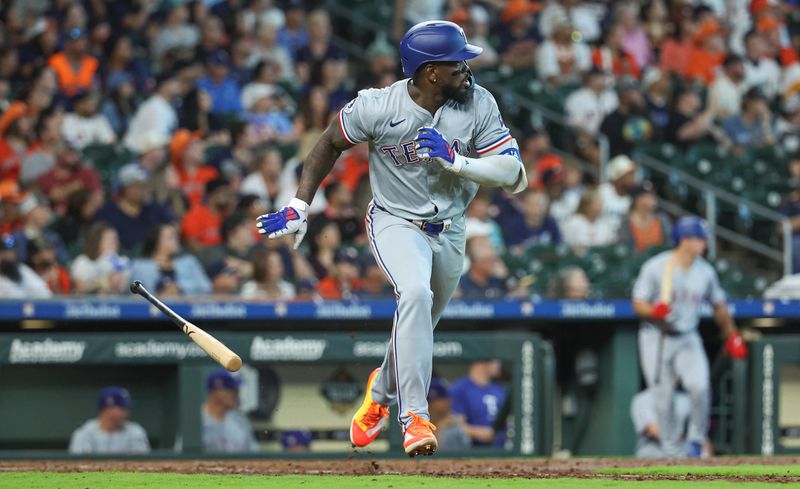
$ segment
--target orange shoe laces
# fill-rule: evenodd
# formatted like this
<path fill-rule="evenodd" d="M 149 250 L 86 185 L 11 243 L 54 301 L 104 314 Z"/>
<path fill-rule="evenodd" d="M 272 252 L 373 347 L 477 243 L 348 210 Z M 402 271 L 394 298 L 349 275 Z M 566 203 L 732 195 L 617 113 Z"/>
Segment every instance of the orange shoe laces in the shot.
<path fill-rule="evenodd" d="M 437 427 L 427 419 L 421 417 L 410 411 L 406 413 L 411 417 L 412 421 L 408 428 L 409 431 L 414 430 L 421 425 L 428 428 L 433 431 L 437 430 Z"/>
<path fill-rule="evenodd" d="M 387 407 L 380 404 L 374 401 L 367 410 L 363 418 L 364 424 L 371 426 L 377 424 L 380 420 L 380 419 L 389 415 L 389 410 Z"/>

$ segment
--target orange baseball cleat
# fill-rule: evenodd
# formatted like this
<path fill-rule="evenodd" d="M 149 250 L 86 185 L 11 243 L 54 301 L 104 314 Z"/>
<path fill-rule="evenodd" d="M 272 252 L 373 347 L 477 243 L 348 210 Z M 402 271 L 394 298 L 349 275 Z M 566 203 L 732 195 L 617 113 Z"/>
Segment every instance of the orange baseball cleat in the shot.
<path fill-rule="evenodd" d="M 370 444 L 386 426 L 389 416 L 389 409 L 385 406 L 373 401 L 371 392 L 374 381 L 380 369 L 378 368 L 373 371 L 368 378 L 365 397 L 362 404 L 355 414 L 351 422 L 350 437 L 353 446 L 358 447 L 364 447 Z"/>
<path fill-rule="evenodd" d="M 438 447 L 438 442 L 432 431 L 437 429 L 435 425 L 429 421 L 409 411 L 407 414 L 412 418 L 412 422 L 406 430 L 404 437 L 404 448 L 406 453 L 412 458 L 419 455 L 429 456 L 433 454 Z"/>

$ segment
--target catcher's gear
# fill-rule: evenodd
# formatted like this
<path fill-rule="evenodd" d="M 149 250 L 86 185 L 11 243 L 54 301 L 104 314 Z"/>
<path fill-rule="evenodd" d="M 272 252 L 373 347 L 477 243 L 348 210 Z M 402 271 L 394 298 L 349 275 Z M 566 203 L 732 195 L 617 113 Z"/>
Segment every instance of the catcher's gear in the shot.
<path fill-rule="evenodd" d="M 456 24 L 448 21 L 435 20 L 418 23 L 407 31 L 400 43 L 399 48 L 402 68 L 405 76 L 412 77 L 423 64 L 431 62 L 442 62 L 465 61 L 476 57 L 484 50 L 477 46 L 468 44 L 465 34 L 462 28 Z"/>
<path fill-rule="evenodd" d="M 294 249 L 297 249 L 302 241 L 307 231 L 307 218 L 308 204 L 298 198 L 292 198 L 288 205 L 277 212 L 265 214 L 258 217 L 256 225 L 260 234 L 265 235 L 272 239 L 288 234 L 296 233 Z"/>

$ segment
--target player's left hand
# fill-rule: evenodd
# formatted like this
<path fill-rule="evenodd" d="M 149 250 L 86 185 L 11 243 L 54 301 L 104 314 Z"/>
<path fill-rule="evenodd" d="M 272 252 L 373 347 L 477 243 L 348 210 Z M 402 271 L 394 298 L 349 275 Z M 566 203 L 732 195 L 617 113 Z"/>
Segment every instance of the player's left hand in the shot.
<path fill-rule="evenodd" d="M 728 337 L 724 349 L 725 354 L 735 360 L 743 359 L 747 357 L 748 351 L 747 345 L 740 333 L 737 331 L 733 331 Z"/>
<path fill-rule="evenodd" d="M 455 173 L 459 173 L 464 163 L 464 158 L 453 150 L 451 146 L 437 129 L 425 126 L 418 129 L 418 134 L 415 140 L 415 149 L 418 157 L 428 159 L 433 159 L 445 170 Z"/>

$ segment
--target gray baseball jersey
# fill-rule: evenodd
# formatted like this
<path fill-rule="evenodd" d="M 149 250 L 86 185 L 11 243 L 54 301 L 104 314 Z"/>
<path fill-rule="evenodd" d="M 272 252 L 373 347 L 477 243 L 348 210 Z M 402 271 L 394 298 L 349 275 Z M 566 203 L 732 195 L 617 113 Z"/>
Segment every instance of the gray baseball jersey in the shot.
<path fill-rule="evenodd" d="M 716 273 L 711 265 L 703 258 L 697 257 L 687 271 L 677 266 L 673 268 L 672 283 L 672 298 L 671 303 L 672 311 L 665 322 L 668 330 L 682 333 L 696 330 L 699 323 L 702 305 L 705 301 L 715 305 L 725 302 L 725 294 L 720 286 Z M 661 281 L 664 274 L 665 264 L 672 255 L 674 251 L 666 251 L 653 257 L 644 263 L 633 288 L 633 298 L 653 303 L 659 302 L 660 297 Z M 653 324 L 653 326 L 660 327 L 665 325 Z"/>
<path fill-rule="evenodd" d="M 73 454 L 122 454 L 147 453 L 151 450 L 147 435 L 142 426 L 137 423 L 129 421 L 124 424 L 122 429 L 110 433 L 100 430 L 98 419 L 90 419 L 72 433 L 68 451 Z"/>
<path fill-rule="evenodd" d="M 367 232 L 375 259 L 393 286 L 398 304 L 395 314 L 390 344 L 372 390 L 374 401 L 387 405 L 398 403 L 398 422 L 406 427 L 410 421 L 409 412 L 428 419 L 427 397 L 432 366 L 433 330 L 457 286 L 464 260 L 465 237 L 464 212 L 479 188 L 477 183 L 442 169 L 437 162 L 420 159 L 416 154 L 414 140 L 420 127 L 427 126 L 436 128 L 458 153 L 472 158 L 498 154 L 510 154 L 519 158 L 518 146 L 504 124 L 495 101 L 488 91 L 476 84 L 469 100 L 462 104 L 450 99 L 433 115 L 414 102 L 408 92 L 409 78 L 385 88 L 364 90 L 339 112 L 339 124 L 343 135 L 350 143 L 368 142 L 370 146 L 370 181 L 374 199 L 367 216 Z M 450 225 L 438 234 L 426 233 L 408 220 L 446 221 Z M 527 184 L 521 177 L 510 191 L 521 191 Z"/>
<path fill-rule="evenodd" d="M 459 154 L 470 157 L 501 153 L 517 146 L 504 123 L 492 94 L 482 87 L 475 85 L 472 100 L 462 105 L 450 99 L 433 115 L 413 101 L 408 92 L 409 79 L 403 79 L 386 88 L 361 90 L 356 98 L 346 105 L 339 113 L 340 128 L 345 138 L 353 144 L 368 141 L 370 145 L 370 181 L 375 203 L 380 207 L 401 218 L 439 221 L 461 215 L 479 188 L 478 184 L 442 169 L 437 163 L 424 161 L 417 157 L 414 147 L 418 129 L 423 126 L 434 126 Z"/>
<path fill-rule="evenodd" d="M 229 410 L 221 421 L 210 416 L 202 408 L 202 435 L 204 450 L 208 452 L 236 453 L 243 452 L 254 452 L 259 451 L 259 446 L 254 436 L 252 428 L 246 417 L 239 410 Z"/>

